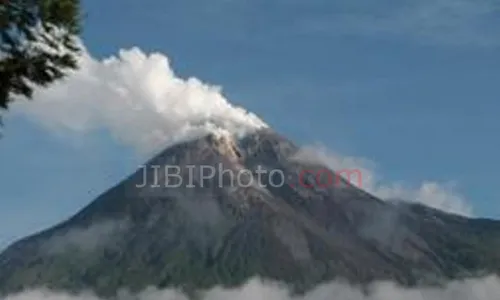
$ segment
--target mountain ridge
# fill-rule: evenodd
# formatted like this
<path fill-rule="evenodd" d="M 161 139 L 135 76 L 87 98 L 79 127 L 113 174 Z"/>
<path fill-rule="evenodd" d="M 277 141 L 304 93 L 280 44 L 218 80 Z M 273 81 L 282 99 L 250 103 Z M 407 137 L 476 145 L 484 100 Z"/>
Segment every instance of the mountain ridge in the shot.
<path fill-rule="evenodd" d="M 14 243 L 0 255 L 0 292 L 4 294 L 41 286 L 59 290 L 78 291 L 90 289 L 103 296 L 113 296 L 121 286 L 138 291 L 150 285 L 161 287 L 180 286 L 189 289 L 207 288 L 216 285 L 235 286 L 254 276 L 283 281 L 295 287 L 297 291 L 305 291 L 320 283 L 339 278 L 362 284 L 378 280 L 394 280 L 403 285 L 436 284 L 446 280 L 500 272 L 500 255 L 493 250 L 500 244 L 500 222 L 486 219 L 471 219 L 442 212 L 422 205 L 385 202 L 343 180 L 340 185 L 304 187 L 285 184 L 279 187 L 255 185 L 239 186 L 226 176 L 218 183 L 206 178 L 194 178 L 195 187 L 157 187 L 155 175 L 147 173 L 149 181 L 142 189 L 136 186 L 143 181 L 144 169 L 135 172 L 102 194 L 75 215 L 55 226 Z M 221 166 L 235 172 L 243 168 L 255 173 L 259 166 L 269 170 L 281 170 L 287 179 L 296 179 L 302 170 L 319 170 L 327 168 L 317 163 L 294 159 L 300 147 L 270 129 L 264 129 L 239 139 L 224 135 L 211 135 L 167 148 L 148 161 L 145 166 L 179 166 L 183 179 L 191 179 L 188 166 Z M 271 182 L 271 173 L 266 173 L 263 180 Z M 313 185 L 316 178 L 303 178 Z"/>

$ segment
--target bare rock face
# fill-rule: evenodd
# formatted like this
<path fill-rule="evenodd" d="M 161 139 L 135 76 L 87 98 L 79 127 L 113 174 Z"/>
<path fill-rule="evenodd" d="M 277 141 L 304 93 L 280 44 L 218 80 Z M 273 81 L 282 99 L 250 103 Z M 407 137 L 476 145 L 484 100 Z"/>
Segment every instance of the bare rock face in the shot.
<path fill-rule="evenodd" d="M 160 287 L 173 286 L 189 289 L 206 288 L 216 285 L 238 285 L 254 276 L 284 281 L 301 292 L 320 283 L 340 277 L 355 283 L 368 283 L 373 280 L 390 279 L 406 285 L 427 284 L 490 272 L 498 273 L 500 269 L 500 223 L 495 221 L 463 218 L 422 206 L 384 202 L 344 181 L 326 185 L 321 178 L 301 177 L 302 172 L 326 169 L 323 165 L 293 158 L 299 149 L 290 141 L 269 130 L 264 130 L 239 140 L 227 135 L 212 135 L 166 149 L 129 177 L 94 200 L 91 204 L 63 223 L 15 243 L 0 255 L 0 290 L 3 294 L 37 286 L 70 291 L 93 290 L 104 296 L 113 295 L 122 287 L 137 291 L 152 285 Z"/>

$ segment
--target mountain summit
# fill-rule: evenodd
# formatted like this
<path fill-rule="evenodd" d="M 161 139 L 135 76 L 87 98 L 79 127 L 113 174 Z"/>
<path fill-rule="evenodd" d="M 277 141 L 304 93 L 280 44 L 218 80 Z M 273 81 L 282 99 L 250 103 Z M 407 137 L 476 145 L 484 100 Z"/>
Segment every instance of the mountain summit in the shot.
<path fill-rule="evenodd" d="M 71 218 L 54 227 L 14 243 L 0 257 L 0 292 L 4 294 L 37 287 L 45 287 L 76 292 L 89 289 L 105 296 L 114 295 L 120 287 L 138 291 L 152 285 L 160 287 L 174 286 L 189 289 L 207 288 L 216 285 L 232 286 L 238 285 L 255 276 L 287 282 L 298 291 L 306 290 L 320 283 L 339 278 L 355 283 L 368 283 L 374 280 L 390 279 L 405 285 L 432 284 L 445 280 L 500 272 L 500 222 L 456 216 L 423 206 L 382 201 L 341 179 L 332 181 L 324 171 L 326 167 L 300 155 L 300 147 L 269 129 L 262 129 L 239 139 L 226 134 L 213 134 L 167 148 L 123 181 L 100 196 Z"/>

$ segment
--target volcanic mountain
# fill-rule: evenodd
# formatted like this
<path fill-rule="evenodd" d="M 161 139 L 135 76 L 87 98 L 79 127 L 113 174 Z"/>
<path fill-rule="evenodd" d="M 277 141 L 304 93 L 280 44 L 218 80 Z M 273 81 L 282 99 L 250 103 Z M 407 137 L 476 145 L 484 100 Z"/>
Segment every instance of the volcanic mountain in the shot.
<path fill-rule="evenodd" d="M 269 129 L 263 129 L 241 138 L 222 134 L 212 134 L 167 148 L 122 182 L 108 190 L 71 218 L 54 227 L 14 243 L 0 257 L 0 292 L 4 294 L 39 287 L 70 291 L 92 290 L 103 296 L 113 296 L 122 286 L 136 292 L 150 286 L 167 287 L 174 286 L 190 290 L 218 285 L 231 286 L 238 285 L 255 276 L 287 282 L 297 291 L 304 291 L 320 283 L 340 278 L 356 283 L 368 283 L 375 280 L 390 279 L 405 285 L 435 284 L 445 280 L 500 272 L 500 222 L 483 219 L 469 219 L 419 205 L 383 201 L 343 180 L 329 185 L 318 183 L 324 176 L 305 176 L 303 184 L 293 184 L 306 169 L 311 174 L 327 168 L 300 155 L 300 147 Z M 203 171 L 216 170 L 210 178 L 199 175 Z M 179 176 L 165 175 L 168 169 L 181 172 Z M 237 181 L 232 175 L 247 170 Z M 254 181 L 259 170 L 268 170 L 260 173 L 260 181 Z M 283 177 L 287 183 L 278 185 Z"/>

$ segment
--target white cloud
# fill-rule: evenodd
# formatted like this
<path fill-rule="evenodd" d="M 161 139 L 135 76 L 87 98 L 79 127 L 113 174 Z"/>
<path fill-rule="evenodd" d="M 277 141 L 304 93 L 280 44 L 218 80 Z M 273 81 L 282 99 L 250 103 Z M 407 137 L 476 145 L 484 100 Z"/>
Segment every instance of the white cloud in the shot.
<path fill-rule="evenodd" d="M 408 289 L 400 287 L 391 282 L 381 282 L 373 284 L 364 292 L 360 288 L 340 282 L 334 282 L 318 286 L 310 292 L 302 296 L 295 296 L 290 293 L 284 284 L 263 281 L 258 279 L 251 280 L 240 288 L 228 289 L 217 287 L 202 293 L 200 299 L 205 300 L 231 300 L 235 299 L 244 300 L 327 300 L 335 299 L 342 300 L 398 300 L 402 299 L 409 300 L 497 300 L 500 294 L 500 281 L 497 277 L 492 276 L 488 277 L 451 282 L 444 287 L 424 288 L 414 288 Z M 91 293 L 76 295 L 54 292 L 47 290 L 32 290 L 9 296 L 4 300 L 100 300 Z M 176 290 L 171 289 L 161 290 L 150 288 L 136 295 L 122 291 L 116 299 L 121 300 L 136 299 L 143 300 L 188 300 L 187 296 Z"/>
<path fill-rule="evenodd" d="M 495 0 L 423 0 L 417 1 L 403 0 L 401 1 L 383 1 L 372 4 L 361 1 L 355 1 L 343 2 L 336 11 L 321 17 L 302 20 L 300 30 L 311 33 L 315 32 L 327 34 L 374 36 L 387 36 L 408 38 L 427 44 L 465 45 L 486 46 L 500 46 L 498 23 L 498 15 L 500 8 Z"/>
<path fill-rule="evenodd" d="M 195 78 L 183 79 L 176 76 L 167 57 L 159 53 L 146 54 L 136 47 L 128 50 L 121 50 L 118 55 L 98 61 L 85 50 L 80 60 L 81 68 L 66 79 L 53 85 L 46 89 L 35 90 L 34 102 L 18 101 L 12 106 L 14 110 L 37 120 L 48 128 L 57 132 L 83 135 L 99 130 L 107 130 L 122 142 L 148 154 L 171 145 L 209 132 L 220 131 L 227 131 L 233 134 L 242 134 L 267 125 L 255 115 L 231 104 L 222 95 L 219 87 L 208 85 Z"/>
<path fill-rule="evenodd" d="M 496 0 L 383 0 L 374 1 L 354 0 L 336 0 L 332 1 L 318 0 L 303 1 L 299 0 L 276 0 L 265 7 L 272 13 L 261 15 L 259 19 L 253 18 L 251 12 L 256 10 L 256 2 L 243 0 L 227 1 L 211 1 L 209 5 L 196 0 L 196 5 L 183 6 L 189 13 L 197 15 L 200 20 L 210 19 L 216 21 L 207 26 L 206 22 L 190 23 L 188 28 L 194 27 L 197 31 L 202 30 L 212 33 L 222 30 L 233 40 L 243 43 L 255 43 L 255 41 L 268 41 L 283 37 L 296 38 L 298 34 L 319 35 L 325 38 L 333 36 L 355 36 L 402 40 L 424 44 L 457 46 L 459 45 L 495 47 L 500 46 L 500 28 L 498 20 L 500 9 Z M 261 26 L 262 20 L 269 21 L 270 17 L 279 15 L 279 22 L 274 18 L 271 26 Z M 175 14 L 169 15 L 175 18 Z"/>
<path fill-rule="evenodd" d="M 441 183 L 430 181 L 422 182 L 418 187 L 411 186 L 400 183 L 386 183 L 376 171 L 376 165 L 371 161 L 363 158 L 344 156 L 328 150 L 322 146 L 306 146 L 301 149 L 295 158 L 299 160 L 325 164 L 340 175 L 345 176 L 349 173 L 342 170 L 359 170 L 360 178 L 356 176 L 346 177 L 353 184 L 366 191 L 386 200 L 399 200 L 416 202 L 445 211 L 466 216 L 473 216 L 472 208 L 461 195 L 457 192 L 454 184 L 450 183 Z"/>
<path fill-rule="evenodd" d="M 469 216 L 473 215 L 472 207 L 467 203 L 465 198 L 458 193 L 453 183 L 439 183 L 430 181 L 422 182 L 418 188 L 407 187 L 401 184 L 383 185 L 377 186 L 375 193 L 378 196 L 385 199 L 408 200 L 420 203 L 449 212 L 461 215 Z"/>
<path fill-rule="evenodd" d="M 59 254 L 68 251 L 82 251 L 86 252 L 95 250 L 101 247 L 111 245 L 128 227 L 130 223 L 126 220 L 109 220 L 107 221 L 99 222 L 86 227 L 80 227 L 70 228 L 62 234 L 53 236 L 43 243 L 42 250 L 49 254 Z"/>

